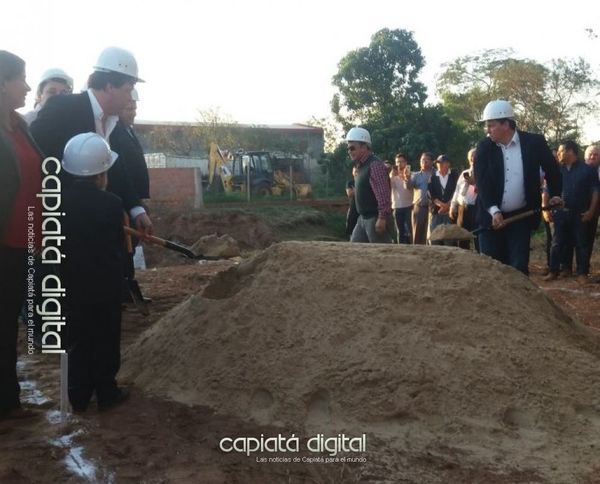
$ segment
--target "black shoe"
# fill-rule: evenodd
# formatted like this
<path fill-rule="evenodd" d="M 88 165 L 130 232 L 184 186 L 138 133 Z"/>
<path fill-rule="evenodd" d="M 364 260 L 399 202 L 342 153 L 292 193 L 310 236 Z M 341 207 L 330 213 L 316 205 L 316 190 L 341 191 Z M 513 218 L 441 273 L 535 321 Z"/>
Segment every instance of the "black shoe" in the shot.
<path fill-rule="evenodd" d="M 122 387 L 117 389 L 117 395 L 112 399 L 107 402 L 98 403 L 98 411 L 105 411 L 118 405 L 126 401 L 130 395 L 130 391 L 126 388 Z"/>

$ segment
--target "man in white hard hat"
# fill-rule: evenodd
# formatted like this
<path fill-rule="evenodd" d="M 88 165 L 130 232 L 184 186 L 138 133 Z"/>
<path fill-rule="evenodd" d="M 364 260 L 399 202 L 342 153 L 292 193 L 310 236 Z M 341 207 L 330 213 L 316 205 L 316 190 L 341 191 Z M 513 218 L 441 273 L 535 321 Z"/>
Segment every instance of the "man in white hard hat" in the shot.
<path fill-rule="evenodd" d="M 107 47 L 100 55 L 88 80 L 88 90 L 82 93 L 64 96 L 53 96 L 39 112 L 37 119 L 31 125 L 31 133 L 45 155 L 61 159 L 66 142 L 77 133 L 95 132 L 108 141 L 112 131 L 117 123 L 120 113 L 132 99 L 131 92 L 137 82 L 143 82 L 138 76 L 137 62 L 129 51 L 116 47 Z M 123 200 L 123 204 L 137 228 L 148 234 L 152 234 L 152 224 L 128 179 L 124 164 L 117 161 L 108 174 L 109 179 L 124 188 L 116 194 Z"/>
<path fill-rule="evenodd" d="M 347 133 L 346 140 L 348 145 L 347 150 L 356 170 L 355 185 L 355 203 L 359 216 L 350 240 L 352 242 L 392 243 L 393 221 L 391 207 L 391 192 L 388 171 L 384 163 L 371 152 L 371 135 L 365 128 L 355 127 Z"/>
<path fill-rule="evenodd" d="M 87 410 L 92 395 L 96 393 L 98 408 L 104 410 L 122 402 L 128 398 L 128 390 L 118 387 L 115 378 L 120 366 L 121 300 L 121 281 L 123 277 L 122 247 L 124 242 L 122 222 L 122 202 L 116 195 L 105 191 L 108 170 L 114 165 L 117 155 L 100 135 L 92 132 L 75 135 L 66 145 L 62 162 L 63 169 L 74 177 L 69 187 L 64 191 L 61 210 L 65 213 L 62 223 L 65 259 L 61 266 L 61 279 L 66 291 L 66 322 L 68 334 L 69 375 L 68 380 L 69 399 L 75 413 Z"/>
<path fill-rule="evenodd" d="M 34 109 L 23 116 L 29 126 L 36 119 L 39 112 L 49 98 L 58 95 L 71 94 L 73 89 L 73 80 L 63 69 L 53 68 L 45 71 L 42 75 L 37 88 Z"/>
<path fill-rule="evenodd" d="M 544 171 L 550 198 L 550 204 L 560 204 L 561 178 L 557 165 L 544 137 L 540 135 L 517 130 L 513 108 L 507 100 L 495 100 L 488 103 L 484 110 L 481 121 L 485 124 L 486 137 L 479 142 L 475 156 L 474 171 L 478 196 L 477 201 L 477 220 L 480 228 L 479 241 L 481 252 L 526 274 L 528 270 L 531 231 L 539 226 L 541 202 L 540 168 Z M 512 223 L 505 223 L 505 219 L 533 210 L 533 214 Z"/>

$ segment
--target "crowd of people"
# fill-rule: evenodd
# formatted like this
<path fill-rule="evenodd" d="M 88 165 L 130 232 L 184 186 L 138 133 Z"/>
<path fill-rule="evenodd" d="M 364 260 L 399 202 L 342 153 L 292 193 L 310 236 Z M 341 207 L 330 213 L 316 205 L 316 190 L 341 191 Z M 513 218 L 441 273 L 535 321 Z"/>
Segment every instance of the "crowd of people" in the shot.
<path fill-rule="evenodd" d="M 136 114 L 138 70 L 134 56 L 123 48 L 109 47 L 100 54 L 82 92 L 73 94 L 73 79 L 61 69 L 48 69 L 37 84 L 35 109 L 23 117 L 18 113 L 29 91 L 24 60 L 9 52 L 0 50 L 0 276 L 0 419 L 29 415 L 21 406 L 16 364 L 18 319 L 25 301 L 29 260 L 36 255 L 36 277 L 54 271 L 66 287 L 67 342 L 64 348 L 69 354 L 69 398 L 74 412 L 85 412 L 95 394 L 99 410 L 106 410 L 128 399 L 128 390 L 117 385 L 116 377 L 120 364 L 121 306 L 126 293 L 124 281 L 134 282 L 132 255 L 127 249 L 123 227 L 130 219 L 143 238 L 154 230 L 144 201 L 149 197 L 149 179 L 142 148 L 132 127 Z M 497 99 L 484 108 L 482 120 L 486 136 L 467 154 L 468 168 L 458 171 L 447 154 L 436 156 L 426 150 L 420 155 L 420 169 L 412 172 L 408 156 L 400 150 L 391 164 L 373 154 L 370 132 L 360 127 L 351 128 L 346 137 L 348 154 L 353 163 L 352 178 L 346 189 L 351 202 L 346 229 L 351 242 L 426 244 L 432 231 L 441 225 L 456 224 L 469 231 L 478 231 L 474 249 L 528 274 L 530 238 L 543 216 L 548 236 L 548 282 L 573 271 L 573 253 L 578 280 L 587 282 L 600 205 L 600 150 L 590 145 L 581 161 L 579 146 L 571 139 L 559 144 L 555 158 L 543 136 L 518 130 L 511 104 Z M 43 216 L 39 194 L 43 187 L 43 163 L 52 157 L 61 161 L 60 184 L 61 189 L 65 262 L 51 266 L 39 265 Z"/>
<path fill-rule="evenodd" d="M 347 192 L 350 202 L 347 220 L 347 232 L 352 242 L 391 243 L 394 239 L 400 244 L 458 244 L 453 241 L 431 241 L 429 235 L 440 225 L 455 224 L 475 234 L 474 243 L 476 250 L 528 274 L 531 235 L 538 227 L 543 216 L 548 237 L 547 282 L 556 279 L 561 271 L 565 276 L 573 273 L 572 262 L 574 252 L 578 282 L 587 283 L 600 209 L 600 149 L 592 144 L 585 150 L 585 160 L 580 160 L 580 147 L 572 140 L 564 140 L 554 155 L 543 136 L 517 129 L 514 110 L 506 100 L 493 100 L 485 106 L 481 120 L 486 134 L 475 148 L 470 149 L 467 154 L 468 167 L 461 171 L 452 168 L 449 156 L 443 153 L 436 158 L 428 151 L 420 155 L 420 171 L 411 171 L 408 157 L 402 152 L 396 153 L 393 165 L 380 159 L 371 151 L 371 134 L 364 128 L 354 127 L 347 134 L 348 153 L 353 163 L 353 179 L 348 183 Z M 469 248 L 470 242 L 457 242 L 460 247 Z"/>
<path fill-rule="evenodd" d="M 152 235 L 153 227 L 144 201 L 149 197 L 149 179 L 143 151 L 132 127 L 135 118 L 138 97 L 134 86 L 140 82 L 136 60 L 129 51 L 111 46 L 101 52 L 82 92 L 73 94 L 73 79 L 61 69 L 51 68 L 44 73 L 37 86 L 34 110 L 22 116 L 16 110 L 23 107 L 30 88 L 26 80 L 25 61 L 13 53 L 0 51 L 0 214 L 0 420 L 30 416 L 33 411 L 22 408 L 17 373 L 17 349 L 18 319 L 26 299 L 26 276 L 33 271 L 37 286 L 36 305 L 39 301 L 39 283 L 45 275 L 54 273 L 65 289 L 66 342 L 60 347 L 69 354 L 68 395 L 74 412 L 85 412 L 95 394 L 98 410 L 106 410 L 128 399 L 128 390 L 117 385 L 116 377 L 120 364 L 121 309 L 127 294 L 127 281 L 134 277 L 132 253 L 128 252 L 123 226 L 130 220 L 142 237 Z M 40 264 L 40 252 L 45 242 L 43 209 L 38 194 L 48 187 L 44 165 L 53 158 L 59 161 L 58 177 L 52 177 L 53 189 L 61 193 L 59 236 L 65 238 L 61 250 L 65 258 L 58 264 Z M 27 320 L 36 319 L 37 343 L 42 345 L 47 336 L 35 315 L 29 314 Z"/>

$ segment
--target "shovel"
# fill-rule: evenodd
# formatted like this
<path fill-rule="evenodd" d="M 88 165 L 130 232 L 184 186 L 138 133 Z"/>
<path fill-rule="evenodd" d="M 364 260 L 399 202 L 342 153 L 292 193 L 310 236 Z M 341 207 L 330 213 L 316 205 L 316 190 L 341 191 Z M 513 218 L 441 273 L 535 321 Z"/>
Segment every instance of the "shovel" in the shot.
<path fill-rule="evenodd" d="M 559 207 L 553 206 L 546 206 L 539 209 L 534 209 L 526 211 L 508 218 L 504 219 L 504 224 L 506 225 L 531 216 L 541 212 L 541 211 L 545 211 L 552 210 Z M 496 230 L 490 227 L 488 228 L 480 228 L 475 230 L 471 232 L 474 236 L 484 231 L 491 230 Z"/>
<path fill-rule="evenodd" d="M 169 240 L 164 239 L 154 236 L 146 236 L 142 233 L 130 227 L 124 226 L 124 230 L 126 234 L 134 236 L 141 240 L 152 244 L 161 246 L 164 248 L 178 252 L 191 259 L 198 260 L 220 260 L 221 258 L 212 256 L 208 256 L 196 254 L 188 247 Z"/>
<path fill-rule="evenodd" d="M 143 315 L 148 316 L 150 313 L 147 303 L 143 296 L 140 288 L 138 282 L 129 275 L 125 277 L 124 283 L 126 284 L 126 288 L 135 306 Z M 128 253 L 133 255 L 132 234 L 127 233 L 126 238 L 126 244 Z M 124 217 L 125 228 L 130 228 L 128 224 L 129 221 L 126 213 Z"/>

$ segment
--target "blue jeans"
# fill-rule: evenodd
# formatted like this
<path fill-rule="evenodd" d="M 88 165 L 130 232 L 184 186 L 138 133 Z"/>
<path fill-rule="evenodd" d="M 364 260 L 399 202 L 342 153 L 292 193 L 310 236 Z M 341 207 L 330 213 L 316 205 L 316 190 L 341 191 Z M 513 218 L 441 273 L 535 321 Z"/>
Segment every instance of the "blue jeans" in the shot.
<path fill-rule="evenodd" d="M 369 243 L 393 243 L 392 235 L 393 231 L 392 227 L 394 222 L 391 215 L 386 218 L 386 231 L 382 234 L 378 234 L 375 229 L 375 225 L 377 220 L 377 216 L 366 218 L 361 215 L 359 215 L 356 225 L 351 236 L 350 242 Z"/>
<path fill-rule="evenodd" d="M 555 230 L 550 253 L 550 272 L 559 273 L 560 265 L 564 258 L 565 250 L 571 241 L 574 245 L 576 260 L 576 270 L 578 275 L 582 274 L 587 275 L 589 271 L 588 247 L 586 237 L 586 233 L 587 223 L 581 222 L 581 215 L 576 211 L 552 210 Z"/>
<path fill-rule="evenodd" d="M 487 255 L 528 275 L 529 255 L 531 231 L 531 221 L 529 218 L 514 222 L 505 226 L 503 229 L 497 230 L 490 229 L 482 231 L 479 235 L 479 244 L 481 253 Z"/>
<path fill-rule="evenodd" d="M 394 209 L 394 216 L 396 224 L 398 243 L 412 244 L 412 205 L 407 207 L 399 208 Z"/>

